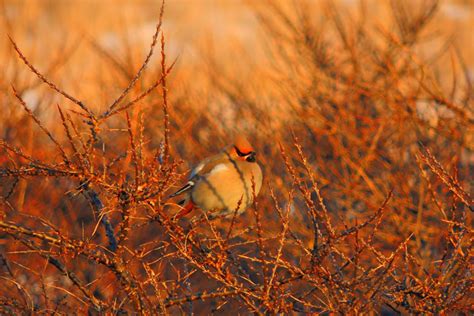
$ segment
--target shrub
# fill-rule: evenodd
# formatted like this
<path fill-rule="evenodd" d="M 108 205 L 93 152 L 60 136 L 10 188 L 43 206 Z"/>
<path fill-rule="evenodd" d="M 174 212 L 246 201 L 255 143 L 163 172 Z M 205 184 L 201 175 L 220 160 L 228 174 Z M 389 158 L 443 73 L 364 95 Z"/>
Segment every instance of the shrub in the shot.
<path fill-rule="evenodd" d="M 208 43 L 202 45 L 203 62 L 175 59 L 166 49 L 163 27 L 163 4 L 145 60 L 138 63 L 141 50 L 127 37 L 115 52 L 87 35 L 86 43 L 66 44 L 56 58 L 47 57 L 45 66 L 21 48 L 26 38 L 12 36 L 4 49 L 8 61 L 2 67 L 1 93 L 0 188 L 1 197 L 0 306 L 1 313 L 141 313 L 146 314 L 231 312 L 264 314 L 297 313 L 466 313 L 470 311 L 473 200 L 469 195 L 473 144 L 472 84 L 462 52 L 442 34 L 433 39 L 431 24 L 441 23 L 438 1 L 411 4 L 396 1 L 371 6 L 385 21 L 371 14 L 363 0 L 356 11 L 335 3 L 269 2 L 248 5 L 256 34 L 247 44 L 266 43 L 252 49 L 236 45 L 224 56 L 213 54 L 214 48 Z M 184 181 L 189 165 L 219 150 L 235 131 L 244 131 L 255 146 L 265 174 L 265 186 L 252 207 L 241 216 L 212 219 L 198 210 L 177 222 L 172 216 L 180 209 L 168 196 Z M 96 71 L 85 74 L 78 71 L 89 59 Z M 97 61 L 79 50 L 84 44 L 100 57 Z M 69 66 L 77 52 L 79 66 Z M 5 22 L 12 35 L 14 24 Z"/>

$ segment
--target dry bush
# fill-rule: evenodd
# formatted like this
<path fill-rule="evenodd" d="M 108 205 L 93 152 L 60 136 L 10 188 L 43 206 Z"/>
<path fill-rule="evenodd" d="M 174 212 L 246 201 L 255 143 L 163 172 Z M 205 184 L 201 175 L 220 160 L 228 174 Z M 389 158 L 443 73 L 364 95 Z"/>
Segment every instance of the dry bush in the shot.
<path fill-rule="evenodd" d="M 221 46 L 205 39 L 196 45 L 203 54 L 197 61 L 168 52 L 163 31 L 163 7 L 157 14 L 159 18 L 147 53 L 129 37 L 119 38 L 116 49 L 108 49 L 86 31 L 79 40 L 42 33 L 43 41 L 58 44 L 51 54 L 37 39 L 15 30 L 17 22 L 34 20 L 49 5 L 28 3 L 29 14 L 13 3 L 3 2 L 3 24 L 11 36 L 1 47 L 0 101 L 2 106 L 0 152 L 0 311 L 5 314 L 74 313 L 206 314 L 213 313 L 266 314 L 289 313 L 464 313 L 472 312 L 472 227 L 473 117 L 472 60 L 462 56 L 468 51 L 437 27 L 448 22 L 442 20 L 438 1 L 360 2 L 355 9 L 331 2 L 260 2 L 247 4 L 255 32 L 245 45 L 231 37 Z M 243 215 L 210 220 L 198 210 L 178 222 L 171 219 L 178 209 L 167 197 L 184 180 L 190 165 L 221 148 L 235 131 L 244 131 L 256 147 L 265 175 L 265 186 L 253 206 Z M 54 3 L 50 6 L 59 12 L 66 8 Z M 17 9 L 15 22 L 7 15 Z M 111 27 L 105 19 L 103 29 Z"/>

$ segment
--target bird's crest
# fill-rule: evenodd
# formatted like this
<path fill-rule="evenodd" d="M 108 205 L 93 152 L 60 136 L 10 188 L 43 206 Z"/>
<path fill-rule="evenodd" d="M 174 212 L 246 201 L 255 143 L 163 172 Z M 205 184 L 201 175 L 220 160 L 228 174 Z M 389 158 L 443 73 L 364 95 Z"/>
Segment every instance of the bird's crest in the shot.
<path fill-rule="evenodd" d="M 243 153 L 249 153 L 253 151 L 254 151 L 253 147 L 245 137 L 241 135 L 238 135 L 235 139 L 234 145 L 238 151 L 242 152 Z"/>

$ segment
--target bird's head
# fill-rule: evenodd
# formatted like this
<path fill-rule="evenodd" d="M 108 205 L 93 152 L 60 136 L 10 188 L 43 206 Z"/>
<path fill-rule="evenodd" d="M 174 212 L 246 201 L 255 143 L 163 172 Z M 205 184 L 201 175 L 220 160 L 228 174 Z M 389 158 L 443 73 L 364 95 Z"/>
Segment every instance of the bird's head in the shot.
<path fill-rule="evenodd" d="M 230 149 L 230 154 L 233 159 L 238 160 L 250 162 L 256 162 L 256 153 L 253 147 L 248 141 L 246 138 L 241 135 L 238 135 L 235 139 L 233 146 Z"/>

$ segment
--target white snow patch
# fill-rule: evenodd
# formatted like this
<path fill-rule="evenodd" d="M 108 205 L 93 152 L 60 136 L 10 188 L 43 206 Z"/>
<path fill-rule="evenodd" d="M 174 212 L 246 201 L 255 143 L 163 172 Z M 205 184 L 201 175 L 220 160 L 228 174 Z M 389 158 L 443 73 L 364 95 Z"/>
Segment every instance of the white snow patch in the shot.
<path fill-rule="evenodd" d="M 40 99 L 37 91 L 30 89 L 28 90 L 27 90 L 22 94 L 22 98 L 25 102 L 30 110 L 34 111 L 38 106 L 40 102 Z"/>
<path fill-rule="evenodd" d="M 464 5 L 451 3 L 447 3 L 442 6 L 442 10 L 445 14 L 447 16 L 450 18 L 457 20 L 461 20 L 465 21 L 465 20 L 469 19 L 470 15 L 472 12 L 469 6 L 468 5 Z"/>

